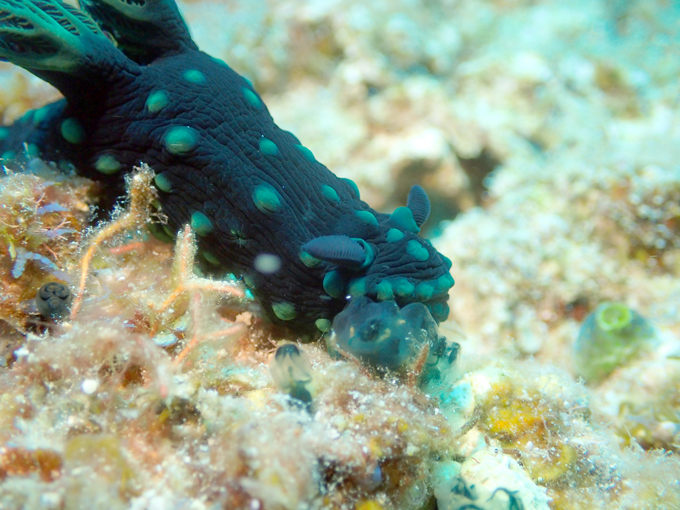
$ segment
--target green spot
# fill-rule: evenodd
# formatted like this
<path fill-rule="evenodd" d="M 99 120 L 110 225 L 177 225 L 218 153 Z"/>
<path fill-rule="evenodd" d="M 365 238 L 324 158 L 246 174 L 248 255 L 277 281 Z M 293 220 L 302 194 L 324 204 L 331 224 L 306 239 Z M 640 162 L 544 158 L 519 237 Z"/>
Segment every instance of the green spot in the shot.
<path fill-rule="evenodd" d="M 348 289 L 348 294 L 353 297 L 358 297 L 366 295 L 367 291 L 367 282 L 366 278 L 362 277 L 351 280 Z"/>
<path fill-rule="evenodd" d="M 345 287 L 345 283 L 339 271 L 331 271 L 324 276 L 323 283 L 323 287 L 327 294 L 332 297 L 338 299 L 342 297 L 344 293 Z"/>
<path fill-rule="evenodd" d="M 35 111 L 33 118 L 33 124 L 37 126 L 38 125 L 46 118 L 49 113 L 51 109 L 51 105 L 47 105 Z"/>
<path fill-rule="evenodd" d="M 367 211 L 356 211 L 356 216 L 363 222 L 369 225 L 371 225 L 377 227 L 378 223 L 376 218 L 371 212 Z"/>
<path fill-rule="evenodd" d="M 402 297 L 407 297 L 412 295 L 415 290 L 415 285 L 409 282 L 407 278 L 401 277 L 397 277 L 392 282 L 392 286 L 396 295 Z"/>
<path fill-rule="evenodd" d="M 444 263 L 446 268 L 450 271 L 451 267 L 452 267 L 452 263 L 451 259 L 440 253 L 441 254 L 439 254 L 442 259 Z"/>
<path fill-rule="evenodd" d="M 0 140 L 4 140 L 5 139 L 9 136 L 10 132 L 10 129 L 6 127 L 0 127 Z"/>
<path fill-rule="evenodd" d="M 25 112 L 19 120 L 21 122 L 30 122 L 35 112 L 35 110 L 29 110 Z"/>
<path fill-rule="evenodd" d="M 255 281 L 252 275 L 244 275 L 243 279 L 246 285 L 250 288 L 255 289 L 256 287 Z"/>
<path fill-rule="evenodd" d="M 14 159 L 16 156 L 16 155 L 15 151 L 9 150 L 10 151 L 6 151 L 2 154 L 1 159 L 8 160 Z"/>
<path fill-rule="evenodd" d="M 347 184 L 348 184 L 353 193 L 358 200 L 360 198 L 360 194 L 359 189 L 356 183 L 350 179 L 348 178 L 340 178 Z"/>
<path fill-rule="evenodd" d="M 184 71 L 182 75 L 183 78 L 187 81 L 194 84 L 203 84 L 206 82 L 206 78 L 204 74 L 200 71 L 193 69 Z"/>
<path fill-rule="evenodd" d="M 30 143 L 26 144 L 25 149 L 26 156 L 33 158 L 34 157 L 39 157 L 41 152 L 38 146 L 34 143 Z"/>
<path fill-rule="evenodd" d="M 433 283 L 427 282 L 421 282 L 416 286 L 415 293 L 418 300 L 423 301 L 427 301 L 431 299 L 434 293 L 435 287 Z"/>
<path fill-rule="evenodd" d="M 274 156 L 279 154 L 279 150 L 276 144 L 272 141 L 264 137 L 259 140 L 259 147 L 261 152 L 266 155 Z"/>
<path fill-rule="evenodd" d="M 393 228 L 388 231 L 386 238 L 388 243 L 392 243 L 397 242 L 404 238 L 404 233 L 397 229 Z"/>
<path fill-rule="evenodd" d="M 262 102 L 258 95 L 247 87 L 243 87 L 242 92 L 247 102 L 252 106 L 257 108 L 261 108 Z"/>
<path fill-rule="evenodd" d="M 166 107 L 169 103 L 169 97 L 166 91 L 159 90 L 150 93 L 147 99 L 145 104 L 147 109 L 150 113 L 155 113 L 161 110 Z"/>
<path fill-rule="evenodd" d="M 154 176 L 154 181 L 157 187 L 162 191 L 168 193 L 172 192 L 172 186 L 171 182 L 168 177 L 168 172 L 163 172 Z"/>
<path fill-rule="evenodd" d="M 164 231 L 163 226 L 158 223 L 154 222 L 147 223 L 147 228 L 154 237 L 162 242 L 167 243 L 173 243 L 173 238 Z"/>
<path fill-rule="evenodd" d="M 306 159 L 312 162 L 316 162 L 313 152 L 308 148 L 302 145 L 298 144 L 294 145 L 303 155 Z"/>
<path fill-rule="evenodd" d="M 406 244 L 406 249 L 407 253 L 419 261 L 426 261 L 429 257 L 429 253 L 426 247 L 422 245 L 419 241 L 414 239 L 410 241 Z"/>
<path fill-rule="evenodd" d="M 330 320 L 325 318 L 320 318 L 315 321 L 315 326 L 316 324 L 317 329 L 323 333 L 325 333 L 329 332 L 331 328 L 331 324 L 332 324 Z"/>
<path fill-rule="evenodd" d="M 306 267 L 311 268 L 318 267 L 322 262 L 321 260 L 315 257 L 304 251 L 300 251 L 299 256 L 302 262 Z"/>
<path fill-rule="evenodd" d="M 211 252 L 206 250 L 201 250 L 201 254 L 206 261 L 215 266 L 220 266 L 221 264 L 220 260 Z"/>
<path fill-rule="evenodd" d="M 85 133 L 84 129 L 81 124 L 77 119 L 73 118 L 68 118 L 61 122 L 60 130 L 62 135 L 65 140 L 72 144 L 79 144 L 83 142 L 85 138 Z"/>
<path fill-rule="evenodd" d="M 210 234 L 213 230 L 213 225 L 209 218 L 205 215 L 198 211 L 194 211 L 191 216 L 191 226 L 194 231 L 200 236 L 204 237 Z"/>
<path fill-rule="evenodd" d="M 442 292 L 446 292 L 449 289 L 454 286 L 455 282 L 453 277 L 448 273 L 436 279 L 437 289 Z"/>
<path fill-rule="evenodd" d="M 165 224 L 163 225 L 162 226 L 163 230 L 171 239 L 175 239 L 176 237 L 176 231 L 173 230 L 169 225 Z"/>
<path fill-rule="evenodd" d="M 330 186 L 326 185 L 322 185 L 321 187 L 321 191 L 325 198 L 332 201 L 337 202 L 341 201 L 336 191 Z"/>
<path fill-rule="evenodd" d="M 297 315 L 294 307 L 291 303 L 287 302 L 282 302 L 278 303 L 272 303 L 272 309 L 274 313 L 280 320 L 284 321 L 288 321 L 294 319 Z"/>
<path fill-rule="evenodd" d="M 392 300 L 394 297 L 394 292 L 392 287 L 389 281 L 383 280 L 378 284 L 376 288 L 377 294 L 377 299 L 380 301 Z"/>
<path fill-rule="evenodd" d="M 165 134 L 163 138 L 163 142 L 169 153 L 176 155 L 182 155 L 191 151 L 198 145 L 199 135 L 196 130 L 188 126 L 177 126 L 169 129 Z"/>
<path fill-rule="evenodd" d="M 246 289 L 244 293 L 246 298 L 251 301 L 254 301 L 255 299 L 254 294 L 250 289 Z"/>
<path fill-rule="evenodd" d="M 267 184 L 260 184 L 254 189 L 252 197 L 256 207 L 263 213 L 275 213 L 281 209 L 281 200 L 277 191 L 271 186 Z"/>
<path fill-rule="evenodd" d="M 104 155 L 100 155 L 97 159 L 94 166 L 100 172 L 108 175 L 113 174 L 117 172 L 121 169 L 121 164 L 115 157 L 111 155 L 106 154 Z"/>
<path fill-rule="evenodd" d="M 419 233 L 420 229 L 417 225 L 414 219 L 412 211 L 407 207 L 398 207 L 393 212 L 390 217 L 393 222 L 403 229 L 415 233 Z"/>

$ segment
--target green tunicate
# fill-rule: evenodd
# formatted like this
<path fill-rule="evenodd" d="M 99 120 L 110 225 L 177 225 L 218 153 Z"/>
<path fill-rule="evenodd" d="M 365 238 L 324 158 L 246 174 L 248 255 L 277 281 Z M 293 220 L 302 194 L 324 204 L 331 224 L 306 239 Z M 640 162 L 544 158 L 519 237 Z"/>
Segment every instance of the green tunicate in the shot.
<path fill-rule="evenodd" d="M 435 287 L 433 283 L 429 282 L 421 282 L 416 286 L 415 291 L 416 297 L 421 301 L 427 301 L 431 299 L 435 291 Z"/>
<path fill-rule="evenodd" d="M 390 216 L 391 220 L 395 223 L 401 228 L 407 231 L 415 233 L 419 233 L 420 229 L 416 223 L 411 210 L 407 207 L 397 207 L 394 211 Z"/>
<path fill-rule="evenodd" d="M 338 299 L 343 297 L 345 289 L 345 283 L 340 272 L 336 270 L 330 272 L 326 274 L 323 280 L 323 287 L 327 294 L 332 297 Z"/>
<path fill-rule="evenodd" d="M 314 390 L 312 369 L 307 356 L 302 350 L 294 344 L 285 344 L 278 347 L 275 353 L 274 358 L 270 364 L 270 373 L 278 389 L 285 393 L 289 394 L 292 399 L 299 404 L 303 404 L 304 408 L 309 410 L 309 407 L 312 401 Z"/>
<path fill-rule="evenodd" d="M 0 127 L 0 140 L 4 140 L 5 139 L 9 136 L 10 132 L 9 128 L 5 127 Z"/>
<path fill-rule="evenodd" d="M 262 184 L 255 187 L 252 196 L 255 205 L 262 213 L 275 213 L 279 211 L 281 207 L 281 200 L 279 194 L 271 185 L 266 184 Z"/>
<path fill-rule="evenodd" d="M 334 202 L 339 202 L 340 200 L 338 195 L 336 191 L 330 186 L 326 185 L 322 185 L 321 187 L 321 191 L 325 198 Z"/>
<path fill-rule="evenodd" d="M 308 148 L 302 145 L 298 144 L 294 145 L 303 155 L 306 159 L 313 162 L 316 161 L 313 152 Z"/>
<path fill-rule="evenodd" d="M 331 328 L 331 321 L 328 319 L 322 318 L 315 320 L 315 324 L 317 328 L 318 329 L 323 333 L 327 333 Z"/>
<path fill-rule="evenodd" d="M 291 303 L 287 302 L 281 302 L 272 304 L 272 309 L 274 313 L 280 320 L 284 321 L 288 321 L 294 319 L 297 315 L 294 307 Z"/>
<path fill-rule="evenodd" d="M 306 267 L 311 268 L 318 267 L 322 262 L 321 260 L 315 257 L 304 251 L 300 251 L 299 256 L 300 259 Z"/>
<path fill-rule="evenodd" d="M 426 261 L 429 257 L 429 253 L 426 247 L 422 245 L 419 241 L 414 239 L 410 241 L 406 244 L 406 249 L 407 253 L 419 261 Z"/>
<path fill-rule="evenodd" d="M 261 108 L 262 102 L 256 93 L 246 87 L 242 87 L 242 92 L 245 98 L 250 105 L 257 108 Z"/>
<path fill-rule="evenodd" d="M 34 143 L 30 143 L 26 144 L 25 149 L 26 156 L 33 158 L 34 157 L 39 157 L 41 153 L 41 152 L 38 146 Z"/>
<path fill-rule="evenodd" d="M 60 129 L 62 135 L 65 140 L 72 144 L 79 144 L 83 142 L 85 138 L 85 133 L 84 129 L 82 125 L 77 119 L 73 118 L 68 118 L 61 122 Z"/>
<path fill-rule="evenodd" d="M 182 77 L 187 81 L 194 84 L 204 84 L 206 80 L 205 75 L 199 71 L 194 69 L 190 69 L 183 72 Z"/>
<path fill-rule="evenodd" d="M 191 216 L 191 226 L 194 231 L 200 236 L 204 237 L 210 234 L 213 230 L 213 225 L 210 219 L 205 215 L 198 211 L 194 211 Z"/>
<path fill-rule="evenodd" d="M 165 147 L 171 154 L 178 155 L 183 155 L 193 150 L 198 145 L 199 137 L 198 131 L 188 126 L 177 126 L 169 129 L 163 137 L 163 142 Z"/>
<path fill-rule="evenodd" d="M 162 191 L 168 193 L 172 191 L 172 185 L 167 172 L 162 172 L 154 176 L 154 181 L 157 187 Z"/>
<path fill-rule="evenodd" d="M 100 155 L 97 159 L 94 165 L 97 171 L 108 175 L 113 174 L 117 172 L 121 169 L 121 164 L 114 156 L 106 154 L 107 155 Z"/>
<path fill-rule="evenodd" d="M 394 299 L 394 292 L 392 286 L 389 281 L 383 280 L 376 286 L 377 296 L 378 301 L 385 301 Z"/>
<path fill-rule="evenodd" d="M 340 178 L 347 184 L 348 184 L 351 189 L 355 195 L 355 196 L 358 200 L 360 197 L 360 192 L 358 187 L 356 183 L 352 180 L 348 178 Z"/>
<path fill-rule="evenodd" d="M 428 345 L 431 349 L 438 340 L 436 324 L 426 307 L 421 303 L 411 303 L 400 309 L 396 302 L 390 300 L 377 303 L 372 302 L 368 297 L 357 297 L 352 299 L 342 312 L 336 315 L 333 321 L 331 335 L 326 337 L 326 342 L 330 355 L 337 358 L 347 354 L 382 372 L 389 370 L 399 370 L 408 366 L 423 352 L 423 348 Z"/>
<path fill-rule="evenodd" d="M 259 141 L 259 147 L 261 152 L 266 155 L 274 156 L 279 154 L 279 150 L 277 145 L 271 140 L 266 138 L 261 138 Z"/>
<path fill-rule="evenodd" d="M 201 254 L 206 261 L 215 266 L 220 266 L 221 264 L 220 259 L 211 252 L 206 250 L 201 250 Z"/>
<path fill-rule="evenodd" d="M 361 210 L 363 211 L 356 211 L 355 213 L 358 218 L 363 222 L 369 225 L 371 225 L 377 227 L 378 223 L 376 218 L 371 212 Z"/>
<path fill-rule="evenodd" d="M 409 282 L 406 278 L 403 277 L 393 278 L 392 286 L 396 295 L 402 297 L 409 297 L 414 293 L 415 289 L 415 285 Z"/>
<path fill-rule="evenodd" d="M 388 243 L 392 243 L 397 242 L 404 238 L 404 233 L 397 229 L 393 228 L 388 231 L 386 238 Z"/>
<path fill-rule="evenodd" d="M 150 113 L 155 113 L 161 110 L 166 107 L 169 103 L 169 97 L 166 91 L 158 90 L 150 93 L 147 99 L 145 104 L 147 109 Z"/>
<path fill-rule="evenodd" d="M 360 277 L 362 278 L 357 278 L 350 281 L 348 288 L 348 294 L 353 297 L 363 296 L 368 292 L 367 285 L 367 281 L 365 277 Z"/>
<path fill-rule="evenodd" d="M 577 374 L 587 381 L 599 381 L 611 373 L 615 369 L 638 355 L 650 346 L 656 338 L 653 326 L 643 317 L 635 311 L 620 303 L 606 302 L 601 304 L 584 320 L 574 347 L 574 366 Z"/>

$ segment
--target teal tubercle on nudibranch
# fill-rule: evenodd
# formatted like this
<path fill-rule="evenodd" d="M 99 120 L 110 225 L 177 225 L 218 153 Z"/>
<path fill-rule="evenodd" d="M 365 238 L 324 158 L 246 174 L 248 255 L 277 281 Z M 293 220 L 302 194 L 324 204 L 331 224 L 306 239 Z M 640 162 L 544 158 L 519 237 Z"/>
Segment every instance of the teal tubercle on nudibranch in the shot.
<path fill-rule="evenodd" d="M 279 154 L 279 150 L 275 142 L 266 138 L 261 138 L 259 141 L 259 146 L 262 153 L 270 156 L 274 156 Z"/>
<path fill-rule="evenodd" d="M 176 126 L 169 129 L 163 137 L 163 142 L 165 147 L 171 154 L 178 155 L 183 155 L 191 151 L 197 147 L 199 140 L 199 134 L 196 129 L 189 126 Z"/>
<path fill-rule="evenodd" d="M 163 90 L 157 90 L 150 93 L 146 101 L 146 108 L 150 113 L 154 113 L 158 112 L 164 108 L 169 105 L 169 98 L 167 92 Z"/>
<path fill-rule="evenodd" d="M 277 213 L 281 208 L 281 201 L 280 196 L 276 190 L 271 186 L 267 184 L 262 184 L 255 187 L 252 197 L 253 200 L 257 209 L 264 213 Z"/>
<path fill-rule="evenodd" d="M 404 308 L 419 302 L 439 322 L 448 316 L 448 292 L 454 281 L 448 273 L 452 264 L 418 234 L 431 209 L 427 193 L 417 184 L 410 189 L 406 206 L 397 208 L 391 215 L 377 212 L 361 201 L 357 183 L 332 173 L 292 134 L 278 127 L 251 82 L 222 62 L 198 50 L 173 0 L 134 1 L 80 0 L 82 12 L 57 0 L 23 0 L 3 3 L 4 13 L 0 18 L 0 57 L 25 68 L 59 88 L 65 98 L 38 110 L 28 112 L 11 127 L 0 127 L 0 152 L 4 160 L 26 155 L 60 163 L 66 161 L 84 175 L 102 182 L 104 203 L 114 203 L 125 191 L 125 176 L 142 161 L 153 168 L 155 189 L 164 221 L 151 227 L 162 240 L 171 240 L 187 223 L 196 231 L 200 253 L 208 271 L 232 271 L 245 281 L 271 320 L 289 327 L 303 338 L 327 333 L 335 316 L 357 299 L 381 302 L 376 314 L 390 304 Z"/>
<path fill-rule="evenodd" d="M 61 133 L 64 139 L 68 142 L 72 144 L 80 144 L 84 141 L 85 137 L 85 132 L 81 122 L 74 118 L 68 118 L 63 120 L 61 124 Z"/>
<path fill-rule="evenodd" d="M 196 211 L 192 213 L 190 222 L 191 226 L 198 235 L 204 237 L 210 234 L 214 229 L 213 223 L 206 215 L 199 211 Z"/>
<path fill-rule="evenodd" d="M 122 168 L 120 163 L 114 156 L 107 154 L 98 157 L 94 165 L 97 170 L 102 173 L 107 174 L 113 174 L 117 172 Z"/>

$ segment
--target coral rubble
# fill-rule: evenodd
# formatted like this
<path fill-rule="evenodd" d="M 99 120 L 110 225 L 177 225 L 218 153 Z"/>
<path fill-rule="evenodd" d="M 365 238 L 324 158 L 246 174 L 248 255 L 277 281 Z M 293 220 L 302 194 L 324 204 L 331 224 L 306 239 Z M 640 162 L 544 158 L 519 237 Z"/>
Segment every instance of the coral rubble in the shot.
<path fill-rule="evenodd" d="M 451 317 L 427 343 L 432 352 L 389 353 L 400 362 L 377 372 L 356 358 L 333 359 L 322 341 L 308 344 L 263 322 L 258 306 L 233 277 L 215 274 L 198 259 L 190 227 L 169 239 L 144 179 L 112 217 L 97 208 L 97 184 L 26 154 L 16 163 L 3 162 L 0 199 L 0 509 L 335 509 L 339 510 L 680 509 L 680 299 L 680 154 L 678 94 L 680 12 L 673 2 L 439 0 L 435 2 L 276 0 L 220 3 L 196 0 L 180 4 L 200 46 L 252 78 L 279 123 L 299 136 L 330 167 L 358 182 L 368 202 L 392 209 L 416 181 L 432 196 L 435 246 L 452 261 Z M 586 317 L 613 302 L 640 315 L 651 337 L 608 364 L 599 349 L 585 349 L 576 341 L 583 326 L 586 341 L 596 337 Z M 37 80 L 2 65 L 0 102 L 6 122 L 56 97 Z M 35 293 L 51 282 L 67 285 L 75 295 L 73 316 L 42 314 Z"/>

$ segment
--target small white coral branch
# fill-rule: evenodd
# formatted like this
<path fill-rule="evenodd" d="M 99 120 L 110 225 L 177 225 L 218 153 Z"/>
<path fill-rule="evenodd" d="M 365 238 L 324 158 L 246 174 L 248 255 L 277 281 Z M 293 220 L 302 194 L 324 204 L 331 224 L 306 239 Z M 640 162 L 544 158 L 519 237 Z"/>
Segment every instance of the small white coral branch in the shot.
<path fill-rule="evenodd" d="M 89 241 L 89 246 L 80 262 L 81 273 L 80 282 L 71 310 L 70 318 L 74 319 L 78 313 L 83 301 L 91 261 L 102 242 L 125 230 L 144 225 L 150 220 L 153 201 L 157 199 L 157 193 L 152 184 L 154 173 L 148 165 L 143 163 L 138 167 L 134 167 L 134 172 L 127 181 L 130 203 L 127 209 L 114 221 L 110 222 L 94 233 L 93 237 Z"/>

